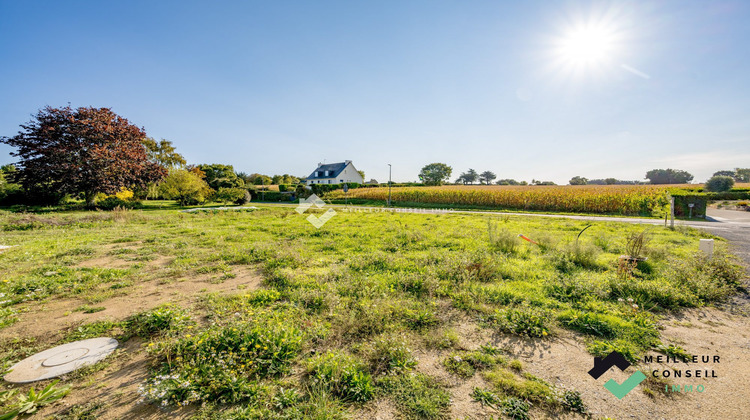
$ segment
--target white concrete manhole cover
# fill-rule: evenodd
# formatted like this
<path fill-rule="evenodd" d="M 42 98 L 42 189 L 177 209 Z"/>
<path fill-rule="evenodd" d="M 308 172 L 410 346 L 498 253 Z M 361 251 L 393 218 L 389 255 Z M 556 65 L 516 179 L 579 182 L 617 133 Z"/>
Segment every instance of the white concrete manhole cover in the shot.
<path fill-rule="evenodd" d="M 31 356 L 17 363 L 4 378 L 5 381 L 13 383 L 28 383 L 56 377 L 68 373 L 85 366 L 91 365 L 103 359 L 113 352 L 118 347 L 118 340 L 111 338 L 95 338 L 70 343 L 49 349 Z"/>

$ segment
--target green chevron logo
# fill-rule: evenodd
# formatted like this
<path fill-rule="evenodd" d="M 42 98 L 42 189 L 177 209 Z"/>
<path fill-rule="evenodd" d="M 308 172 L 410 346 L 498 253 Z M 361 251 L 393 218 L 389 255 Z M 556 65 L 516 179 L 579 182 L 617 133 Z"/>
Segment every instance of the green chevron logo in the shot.
<path fill-rule="evenodd" d="M 616 366 L 623 371 L 632 365 L 620 353 L 613 351 L 604 358 L 595 357 L 594 362 L 594 367 L 587 373 L 595 379 L 598 379 L 612 367 Z M 640 371 L 636 371 L 627 379 L 621 384 L 610 378 L 603 386 L 616 397 L 621 400 L 624 397 L 637 386 L 646 379 L 646 375 Z"/>
<path fill-rule="evenodd" d="M 606 382 L 604 386 L 610 392 L 619 399 L 621 399 L 631 391 L 644 380 L 646 379 L 646 375 L 639 371 L 637 371 L 621 384 L 618 384 L 615 380 L 611 379 Z"/>

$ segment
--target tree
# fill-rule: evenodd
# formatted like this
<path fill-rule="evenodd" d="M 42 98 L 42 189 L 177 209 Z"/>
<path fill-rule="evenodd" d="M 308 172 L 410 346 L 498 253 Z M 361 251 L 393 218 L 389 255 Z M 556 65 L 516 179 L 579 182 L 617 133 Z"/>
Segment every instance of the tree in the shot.
<path fill-rule="evenodd" d="M 738 182 L 750 182 L 750 168 L 736 168 L 735 171 L 735 180 Z"/>
<path fill-rule="evenodd" d="M 717 175 L 719 176 L 714 176 L 707 181 L 705 185 L 705 190 L 712 192 L 718 192 L 729 191 L 734 185 L 734 180 L 731 176 Z"/>
<path fill-rule="evenodd" d="M 361 170 L 356 171 L 359 173 L 363 180 L 364 183 L 365 175 L 365 171 Z"/>
<path fill-rule="evenodd" d="M 236 174 L 232 165 L 214 164 L 202 164 L 197 167 L 205 173 L 205 180 L 212 189 L 217 190 L 221 188 L 240 188 L 244 187 L 244 182 Z"/>
<path fill-rule="evenodd" d="M 588 183 L 588 179 L 584 177 L 578 176 L 574 176 L 576 177 L 571 178 L 569 182 L 570 185 L 585 185 Z"/>
<path fill-rule="evenodd" d="M 473 184 L 473 182 L 476 182 L 479 177 L 478 173 L 473 169 L 469 169 L 466 173 L 466 178 L 465 176 L 466 181 L 470 184 Z"/>
<path fill-rule="evenodd" d="M 423 167 L 419 175 L 420 180 L 427 185 L 441 185 L 448 179 L 449 179 L 452 172 L 452 168 L 444 163 L 432 163 Z"/>
<path fill-rule="evenodd" d="M 235 203 L 242 202 L 243 205 L 244 203 L 243 197 L 249 192 L 243 188 L 220 188 L 213 196 L 213 200 L 226 203 Z"/>
<path fill-rule="evenodd" d="M 693 179 L 693 175 L 683 170 L 665 169 L 654 169 L 647 172 L 645 177 L 649 180 L 651 184 L 684 184 L 688 183 Z"/>
<path fill-rule="evenodd" d="M 113 112 L 108 108 L 81 107 L 74 109 L 69 106 L 62 108 L 53 108 L 48 106 L 38 112 L 29 123 L 20 125 L 22 129 L 15 137 L 1 137 L 0 141 L 19 150 L 10 154 L 20 158 L 19 179 L 26 191 L 57 199 L 63 195 L 83 193 L 88 204 L 92 204 L 97 193 L 114 194 L 122 187 L 141 188 L 166 176 L 166 169 L 158 164 L 150 161 L 142 141 L 146 136 L 144 131 Z"/>
<path fill-rule="evenodd" d="M 490 171 L 483 171 L 479 176 L 479 180 L 485 184 L 489 185 L 493 180 L 497 178 L 496 174 Z"/>
<path fill-rule="evenodd" d="M 170 169 L 174 168 L 183 167 L 186 163 L 184 157 L 175 151 L 175 148 L 170 141 L 163 139 L 157 142 L 156 140 L 150 137 L 143 138 L 143 143 L 146 148 L 149 159 L 153 162 Z"/>
<path fill-rule="evenodd" d="M 159 189 L 162 196 L 168 199 L 177 200 L 182 206 L 186 205 L 203 203 L 209 198 L 213 191 L 203 179 L 195 173 L 187 170 L 173 170 L 159 185 Z"/>
<path fill-rule="evenodd" d="M 728 176 L 734 178 L 736 175 L 735 171 L 729 170 L 722 170 L 714 173 L 713 176 Z"/>
<path fill-rule="evenodd" d="M 520 185 L 520 183 L 514 179 L 501 179 L 496 182 L 497 185 Z"/>

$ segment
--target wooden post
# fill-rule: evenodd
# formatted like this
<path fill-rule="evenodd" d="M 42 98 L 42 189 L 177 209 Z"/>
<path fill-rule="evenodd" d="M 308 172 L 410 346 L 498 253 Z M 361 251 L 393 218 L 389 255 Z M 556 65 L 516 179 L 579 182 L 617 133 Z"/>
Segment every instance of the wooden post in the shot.
<path fill-rule="evenodd" d="M 673 230 L 674 228 L 674 224 L 675 204 L 675 198 L 672 196 L 670 196 L 670 212 L 671 222 L 670 226 Z"/>

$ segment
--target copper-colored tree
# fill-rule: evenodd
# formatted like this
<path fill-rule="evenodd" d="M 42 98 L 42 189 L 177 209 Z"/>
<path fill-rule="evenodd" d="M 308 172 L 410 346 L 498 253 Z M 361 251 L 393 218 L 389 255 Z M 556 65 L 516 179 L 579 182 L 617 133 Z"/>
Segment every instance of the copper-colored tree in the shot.
<path fill-rule="evenodd" d="M 73 194 L 84 193 L 87 203 L 92 203 L 96 193 L 113 194 L 123 187 L 142 187 L 151 182 L 158 181 L 166 175 L 166 168 L 148 160 L 147 152 L 142 141 L 147 136 L 143 130 L 106 108 L 81 107 L 76 109 L 70 107 L 54 108 L 48 106 L 38 112 L 29 123 L 20 125 L 22 129 L 16 136 L 0 138 L 0 142 L 18 148 L 12 155 L 20 158 L 20 179 L 27 191 L 40 191 L 49 194 Z"/>

